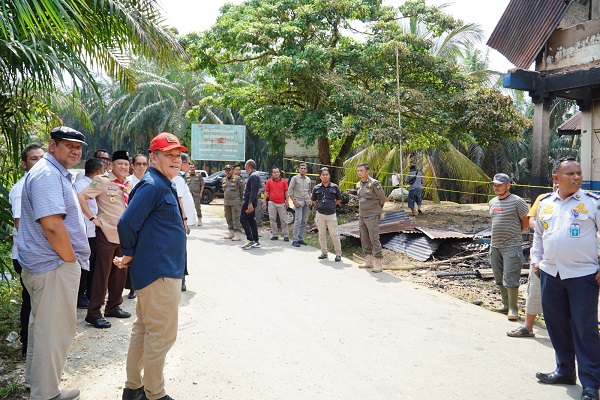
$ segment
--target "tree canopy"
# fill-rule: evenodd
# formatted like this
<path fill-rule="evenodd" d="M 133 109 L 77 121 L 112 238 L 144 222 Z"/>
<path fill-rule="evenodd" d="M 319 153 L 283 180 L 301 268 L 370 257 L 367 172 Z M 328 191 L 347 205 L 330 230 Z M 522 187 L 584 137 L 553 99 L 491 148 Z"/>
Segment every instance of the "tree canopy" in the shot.
<path fill-rule="evenodd" d="M 527 123 L 513 107 L 511 100 L 495 90 L 481 86 L 465 74 L 452 58 L 435 54 L 433 39 L 460 27 L 462 23 L 419 0 L 408 1 L 398 9 L 384 6 L 377 0 L 249 0 L 239 5 L 228 4 L 222 7 L 220 17 L 211 29 L 189 40 L 188 47 L 196 68 L 209 70 L 216 78 L 212 95 L 204 100 L 238 109 L 248 123 L 277 149 L 281 149 L 287 137 L 306 140 L 309 144 L 318 140 L 320 163 L 341 165 L 353 147 L 357 138 L 374 143 L 397 143 L 400 139 L 412 149 L 442 146 L 455 138 L 471 140 L 483 144 L 501 137 L 516 137 Z M 413 20 L 427 27 L 430 35 L 426 37 L 405 31 L 399 20 Z M 396 97 L 396 48 L 399 54 L 398 61 L 402 128 L 398 128 L 398 107 Z"/>

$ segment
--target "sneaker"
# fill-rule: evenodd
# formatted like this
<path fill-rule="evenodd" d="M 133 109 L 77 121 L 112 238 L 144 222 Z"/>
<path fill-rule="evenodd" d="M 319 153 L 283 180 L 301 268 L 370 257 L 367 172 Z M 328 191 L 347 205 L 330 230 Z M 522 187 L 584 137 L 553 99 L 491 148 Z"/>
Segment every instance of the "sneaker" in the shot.
<path fill-rule="evenodd" d="M 79 400 L 80 398 L 80 393 L 79 389 L 75 388 L 62 388 L 64 389 L 60 389 L 60 393 L 56 396 L 49 400 Z"/>
<path fill-rule="evenodd" d="M 141 388 L 137 389 L 132 389 L 125 387 L 123 390 L 122 400 L 141 400 L 144 395 L 144 387 L 142 386 Z"/>
<path fill-rule="evenodd" d="M 306 241 L 305 243 L 302 239 L 297 242 L 301 245 L 307 245 Z"/>
<path fill-rule="evenodd" d="M 252 248 L 254 243 L 253 241 L 247 240 L 244 246 L 242 246 L 243 251 L 244 250 L 248 250 Z"/>
<path fill-rule="evenodd" d="M 273 236 L 272 235 L 271 240 L 278 240 L 278 236 Z"/>
<path fill-rule="evenodd" d="M 301 246 L 298 241 L 293 241 L 292 244 L 292 246 L 296 247 L 300 247 Z"/>
<path fill-rule="evenodd" d="M 260 242 L 256 241 L 257 242 L 252 242 L 254 243 L 250 246 L 253 248 L 260 248 L 261 246 Z"/>
<path fill-rule="evenodd" d="M 289 238 L 287 237 L 286 236 L 283 240 L 285 241 L 283 242 L 289 242 Z"/>
<path fill-rule="evenodd" d="M 341 257 L 340 255 L 336 255 L 335 260 L 335 262 L 339 262 L 341 261 Z"/>
<path fill-rule="evenodd" d="M 318 256 L 318 259 L 327 259 L 328 257 L 329 256 L 325 253 L 320 253 L 322 254 Z"/>

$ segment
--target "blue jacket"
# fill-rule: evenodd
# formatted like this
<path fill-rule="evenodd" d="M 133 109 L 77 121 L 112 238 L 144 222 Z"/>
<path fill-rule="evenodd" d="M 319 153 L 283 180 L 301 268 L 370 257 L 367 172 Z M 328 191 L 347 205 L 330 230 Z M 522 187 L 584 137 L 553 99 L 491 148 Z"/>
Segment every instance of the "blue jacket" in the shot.
<path fill-rule="evenodd" d="M 133 260 L 129 267 L 132 284 L 135 289 L 141 289 L 160 278 L 183 278 L 186 258 L 186 234 L 176 192 L 170 181 L 156 169 L 150 168 L 131 193 L 128 206 L 118 222 L 118 232 L 123 255 L 132 256 Z"/>

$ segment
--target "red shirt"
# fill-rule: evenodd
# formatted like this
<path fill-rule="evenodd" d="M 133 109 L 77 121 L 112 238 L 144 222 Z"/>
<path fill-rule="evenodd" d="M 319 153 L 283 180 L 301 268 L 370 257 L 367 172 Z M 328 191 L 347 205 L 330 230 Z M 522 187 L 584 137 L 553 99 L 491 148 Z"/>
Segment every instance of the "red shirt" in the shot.
<path fill-rule="evenodd" d="M 286 180 L 281 178 L 276 181 L 271 178 L 266 181 L 265 191 L 267 191 L 269 200 L 277 204 L 281 204 L 285 203 L 285 199 L 284 194 L 288 189 L 288 184 Z"/>

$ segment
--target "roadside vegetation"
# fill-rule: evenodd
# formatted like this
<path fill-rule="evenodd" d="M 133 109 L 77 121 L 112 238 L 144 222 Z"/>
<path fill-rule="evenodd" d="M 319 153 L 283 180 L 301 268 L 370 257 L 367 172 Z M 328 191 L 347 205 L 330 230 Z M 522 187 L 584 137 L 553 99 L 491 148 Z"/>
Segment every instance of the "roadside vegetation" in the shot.
<path fill-rule="evenodd" d="M 489 69 L 488 56 L 476 47 L 482 38 L 481 27 L 467 21 L 460 21 L 421 0 L 409 0 L 396 9 L 371 0 L 248 0 L 238 5 L 226 4 L 214 25 L 206 31 L 180 36 L 175 27 L 164 26 L 158 0 L 103 1 L 53 0 L 38 2 L 11 0 L 0 11 L 0 237 L 8 236 L 13 228 L 7 191 L 22 174 L 19 165 L 19 152 L 33 141 L 45 145 L 50 128 L 64 123 L 85 133 L 90 152 L 98 148 L 146 153 L 152 136 L 163 131 L 173 132 L 189 145 L 192 123 L 243 124 L 247 126 L 246 153 L 263 171 L 284 163 L 285 139 L 295 139 L 319 146 L 311 168 L 316 173 L 318 165 L 332 165 L 332 179 L 345 189 L 354 186 L 357 162 L 369 161 L 373 174 L 386 184 L 393 170 L 414 162 L 425 175 L 427 199 L 436 202 L 448 200 L 460 203 L 487 202 L 489 177 L 499 170 L 510 174 L 519 185 L 515 191 L 526 198 L 531 168 L 531 103 L 520 93 L 504 91 L 499 86 L 500 73 Z M 10 260 L 9 244 L 0 245 L 0 338 L 17 329 L 20 291 Z M 575 104 L 557 99 L 551 111 L 551 157 L 567 154 L 578 156 L 578 137 L 557 137 L 556 128 L 576 111 Z M 0 397 L 12 390 L 13 382 L 0 383 Z M 225 163 L 205 162 L 209 169 L 220 170 Z M 2 340 L 1 353 L 13 351 Z M 351 252 L 353 243 L 347 242 L 346 251 Z"/>

